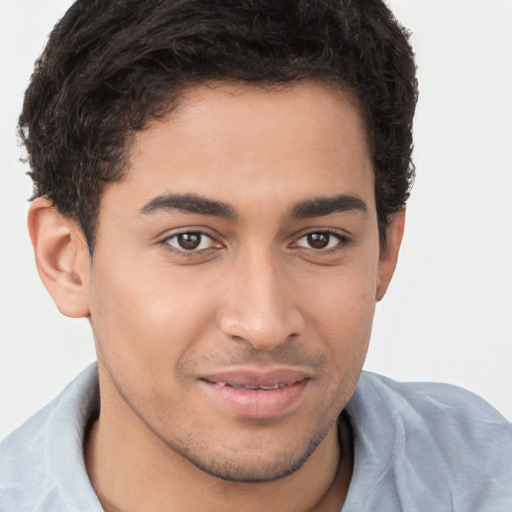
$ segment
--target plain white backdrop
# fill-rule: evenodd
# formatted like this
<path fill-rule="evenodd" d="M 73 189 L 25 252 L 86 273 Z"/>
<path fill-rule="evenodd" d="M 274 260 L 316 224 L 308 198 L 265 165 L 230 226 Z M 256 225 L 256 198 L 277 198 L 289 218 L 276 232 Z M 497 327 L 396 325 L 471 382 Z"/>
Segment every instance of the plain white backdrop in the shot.
<path fill-rule="evenodd" d="M 419 68 L 420 98 L 415 126 L 415 159 L 418 174 L 408 208 L 408 225 L 398 268 L 388 295 L 378 307 L 372 340 L 365 368 L 402 380 L 429 380 L 455 383 L 481 395 L 512 420 L 512 0 L 391 0 L 389 4 L 400 21 L 411 30 Z M 27 165 L 18 161 L 24 152 L 17 146 L 16 123 L 31 70 L 51 28 L 71 4 L 71 0 L 0 0 L 0 342 L 0 439 L 58 393 L 84 367 L 94 360 L 92 337 L 86 320 L 71 320 L 59 314 L 38 278 L 26 229 L 27 200 L 32 190 Z"/>

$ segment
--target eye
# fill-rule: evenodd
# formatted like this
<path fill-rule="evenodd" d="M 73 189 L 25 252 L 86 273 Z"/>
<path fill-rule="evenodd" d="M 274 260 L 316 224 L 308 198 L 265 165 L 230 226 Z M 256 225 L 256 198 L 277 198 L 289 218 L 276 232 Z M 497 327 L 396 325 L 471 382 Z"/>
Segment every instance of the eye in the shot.
<path fill-rule="evenodd" d="M 164 242 L 176 250 L 188 252 L 196 252 L 216 247 L 216 242 L 209 236 L 201 232 L 182 232 L 168 237 Z"/>
<path fill-rule="evenodd" d="M 346 241 L 342 235 L 326 231 L 319 232 L 315 232 L 309 233 L 296 240 L 295 245 L 299 247 L 321 251 L 332 249 Z"/>

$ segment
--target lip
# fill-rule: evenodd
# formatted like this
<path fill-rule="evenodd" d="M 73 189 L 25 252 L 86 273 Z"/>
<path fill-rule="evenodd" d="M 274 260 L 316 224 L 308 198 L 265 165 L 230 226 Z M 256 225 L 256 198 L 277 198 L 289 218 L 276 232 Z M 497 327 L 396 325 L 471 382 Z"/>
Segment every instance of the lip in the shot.
<path fill-rule="evenodd" d="M 310 378 L 306 373 L 287 369 L 278 369 L 264 372 L 251 370 L 237 370 L 211 374 L 201 378 L 200 382 L 208 393 L 221 408 L 237 416 L 258 419 L 274 418 L 288 413 L 299 405 L 309 382 Z"/>

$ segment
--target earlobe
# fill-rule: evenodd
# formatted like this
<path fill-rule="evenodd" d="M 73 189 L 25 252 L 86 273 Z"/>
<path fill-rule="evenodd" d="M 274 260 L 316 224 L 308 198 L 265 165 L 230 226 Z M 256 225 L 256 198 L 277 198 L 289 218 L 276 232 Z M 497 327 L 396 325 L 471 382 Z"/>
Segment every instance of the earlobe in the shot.
<path fill-rule="evenodd" d="M 389 220 L 386 239 L 386 247 L 381 252 L 379 260 L 378 278 L 377 287 L 376 300 L 379 301 L 384 297 L 396 267 L 399 252 L 403 236 L 405 224 L 405 207 L 398 212 L 392 215 Z"/>
<path fill-rule="evenodd" d="M 49 200 L 42 198 L 36 198 L 31 204 L 28 215 L 28 226 L 34 252 L 38 272 L 45 287 L 50 294 L 60 312 L 69 317 L 77 318 L 89 316 L 86 285 L 89 269 L 89 257 L 86 243 L 81 232 L 73 221 L 60 213 Z"/>

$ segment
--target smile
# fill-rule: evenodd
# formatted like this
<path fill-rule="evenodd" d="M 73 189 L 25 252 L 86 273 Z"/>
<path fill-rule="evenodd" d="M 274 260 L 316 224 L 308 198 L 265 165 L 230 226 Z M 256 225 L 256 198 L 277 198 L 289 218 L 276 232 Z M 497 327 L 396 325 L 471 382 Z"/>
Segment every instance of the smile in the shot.
<path fill-rule="evenodd" d="M 229 413 L 247 418 L 262 419 L 278 417 L 295 410 L 301 402 L 310 379 L 305 373 L 286 370 L 282 370 L 262 374 L 257 372 L 237 371 L 213 375 L 200 379 L 201 383 L 216 406 Z"/>
<path fill-rule="evenodd" d="M 270 386 L 266 386 L 262 385 L 258 386 L 240 385 L 234 384 L 230 384 L 223 382 L 215 382 L 211 384 L 215 384 L 220 387 L 224 386 L 228 386 L 232 387 L 236 389 L 257 390 L 272 390 L 282 388 L 287 386 L 289 385 L 285 383 L 281 383 Z"/>

